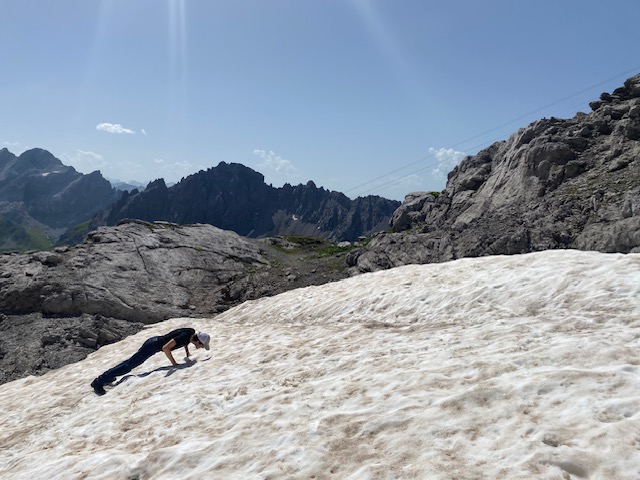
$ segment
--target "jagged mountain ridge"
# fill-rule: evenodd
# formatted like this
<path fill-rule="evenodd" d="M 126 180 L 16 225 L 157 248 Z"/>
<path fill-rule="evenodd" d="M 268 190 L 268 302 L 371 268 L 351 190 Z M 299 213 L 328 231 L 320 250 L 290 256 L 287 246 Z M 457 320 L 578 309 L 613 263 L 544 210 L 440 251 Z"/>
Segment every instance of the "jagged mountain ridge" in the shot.
<path fill-rule="evenodd" d="M 172 187 L 167 187 L 162 179 L 151 182 L 143 192 L 125 193 L 107 214 L 106 225 L 115 225 L 126 217 L 147 221 L 167 221 L 179 224 L 207 223 L 249 237 L 262 237 L 286 234 L 308 235 L 336 241 L 355 240 L 359 237 L 387 229 L 389 221 L 394 211 L 400 206 L 400 202 L 375 196 L 359 197 L 353 201 L 341 193 L 319 188 L 311 181 L 304 185 L 292 186 L 288 184 L 278 188 L 265 184 L 263 175 L 241 164 L 221 162 L 218 166 L 188 176 Z"/>
<path fill-rule="evenodd" d="M 72 167 L 65 165 L 48 151 L 39 148 L 28 150 L 17 156 L 4 147 L 0 152 L 0 217 L 2 224 L 0 231 L 0 250 L 43 247 L 45 242 L 54 242 L 68 228 L 91 219 L 95 214 L 117 200 L 117 190 L 97 171 L 85 175 L 78 172 Z M 36 232 L 42 242 L 34 242 L 32 232 Z"/>
<path fill-rule="evenodd" d="M 630 78 L 612 93 L 603 93 L 598 100 L 590 103 L 591 113 L 580 112 L 570 119 L 549 118 L 537 121 L 517 131 L 506 141 L 497 142 L 473 156 L 467 157 L 449 174 L 446 188 L 440 193 L 417 192 L 408 195 L 391 220 L 393 233 L 377 235 L 365 248 L 352 252 L 348 261 L 359 272 L 374 271 L 406 264 L 439 262 L 465 257 L 521 253 L 560 248 L 627 253 L 640 251 L 640 74 Z"/>

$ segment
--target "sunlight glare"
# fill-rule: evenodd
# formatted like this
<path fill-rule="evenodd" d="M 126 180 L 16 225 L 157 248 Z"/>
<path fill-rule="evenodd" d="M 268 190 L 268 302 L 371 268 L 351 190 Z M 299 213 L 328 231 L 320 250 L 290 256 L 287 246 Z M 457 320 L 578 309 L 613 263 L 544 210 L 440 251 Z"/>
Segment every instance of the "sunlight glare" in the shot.
<path fill-rule="evenodd" d="M 181 125 L 186 125 L 186 109 L 185 105 L 186 101 L 187 83 L 187 53 L 186 0 L 169 0 L 168 22 L 169 40 L 168 52 L 169 58 L 169 90 L 168 97 L 170 117 L 177 118 Z"/>

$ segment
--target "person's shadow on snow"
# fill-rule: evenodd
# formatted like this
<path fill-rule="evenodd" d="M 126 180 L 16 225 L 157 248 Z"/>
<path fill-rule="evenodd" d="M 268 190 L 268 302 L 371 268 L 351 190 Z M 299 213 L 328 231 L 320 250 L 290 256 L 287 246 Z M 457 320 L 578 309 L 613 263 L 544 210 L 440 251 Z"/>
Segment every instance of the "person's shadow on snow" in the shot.
<path fill-rule="evenodd" d="M 143 378 L 156 372 L 166 371 L 165 377 L 168 377 L 172 375 L 177 371 L 182 369 L 189 368 L 197 363 L 197 360 L 193 360 L 190 358 L 185 358 L 184 364 L 183 362 L 175 366 L 167 366 L 159 367 L 153 370 L 146 372 L 138 374 L 132 374 L 126 375 L 116 382 L 111 385 L 115 387 L 119 385 L 124 382 L 130 378 L 134 377 Z"/>

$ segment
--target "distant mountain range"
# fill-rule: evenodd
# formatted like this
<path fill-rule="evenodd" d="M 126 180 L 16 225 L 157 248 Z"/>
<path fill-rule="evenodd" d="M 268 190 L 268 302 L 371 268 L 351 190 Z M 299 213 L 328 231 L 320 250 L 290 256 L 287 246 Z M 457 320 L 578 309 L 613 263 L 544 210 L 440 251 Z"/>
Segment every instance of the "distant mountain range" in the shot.
<path fill-rule="evenodd" d="M 133 181 L 125 182 L 120 180 L 114 179 L 107 179 L 115 189 L 123 191 L 128 191 L 130 192 L 136 189 L 140 191 L 145 189 L 145 184 L 138 182 Z"/>
<path fill-rule="evenodd" d="M 153 221 L 161 220 L 181 224 L 206 223 L 250 237 L 290 234 L 306 235 L 332 240 L 355 240 L 359 237 L 387 229 L 392 214 L 401 203 L 372 195 L 352 200 L 343 194 L 319 188 L 312 182 L 303 185 L 275 188 L 265 184 L 263 175 L 243 165 L 220 163 L 217 167 L 196 173 L 169 187 L 161 178 L 151 183 L 144 189 L 137 185 L 120 183 L 113 185 L 97 171 L 85 175 L 64 164 L 49 152 L 39 148 L 26 151 L 17 157 L 5 148 L 0 151 L 0 251 L 47 250 L 57 244 L 73 244 L 82 241 L 88 232 L 101 225 L 113 225 L 126 218 Z"/>
<path fill-rule="evenodd" d="M 150 183 L 143 192 L 124 193 L 102 218 L 102 224 L 113 225 L 126 218 L 131 218 L 149 221 L 167 221 L 179 224 L 206 223 L 250 237 L 261 237 L 288 234 L 311 236 L 337 241 L 347 240 L 352 241 L 359 237 L 388 229 L 391 216 L 402 203 L 377 196 L 359 197 L 353 201 L 341 193 L 319 188 L 311 181 L 304 185 L 293 186 L 286 184 L 279 189 L 266 184 L 263 175 L 243 165 L 221 162 L 218 166 L 189 176 L 172 187 L 167 187 L 162 179 Z"/>
<path fill-rule="evenodd" d="M 72 227 L 92 219 L 97 213 L 115 202 L 119 195 L 117 190 L 97 172 L 86 175 L 80 173 L 70 166 L 66 166 L 49 152 L 41 149 L 31 149 L 17 157 L 5 148 L 0 151 L 0 251 L 36 249 L 40 250 L 50 248 L 64 231 Z"/>

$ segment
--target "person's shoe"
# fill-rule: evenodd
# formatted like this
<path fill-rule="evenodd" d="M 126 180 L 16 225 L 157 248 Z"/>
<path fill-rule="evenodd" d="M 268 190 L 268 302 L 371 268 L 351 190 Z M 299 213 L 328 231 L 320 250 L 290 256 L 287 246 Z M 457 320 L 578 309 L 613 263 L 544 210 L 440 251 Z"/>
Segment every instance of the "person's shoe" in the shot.
<path fill-rule="evenodd" d="M 92 381 L 91 386 L 94 390 L 97 395 L 102 395 L 106 394 L 106 392 L 104 388 L 99 382 L 97 378 Z"/>

